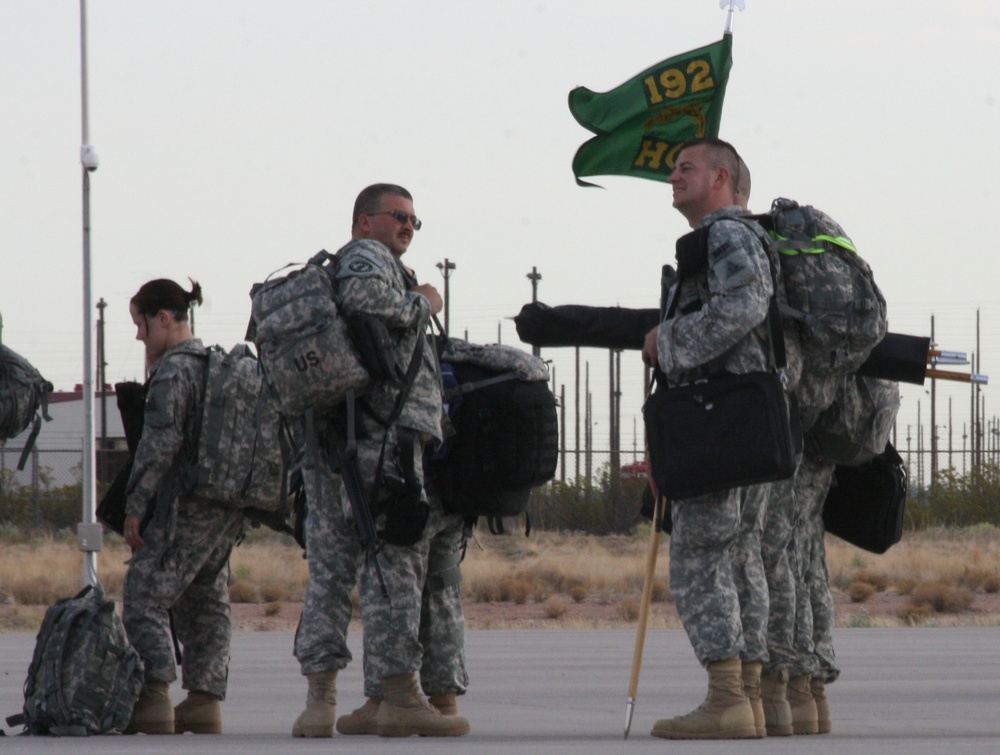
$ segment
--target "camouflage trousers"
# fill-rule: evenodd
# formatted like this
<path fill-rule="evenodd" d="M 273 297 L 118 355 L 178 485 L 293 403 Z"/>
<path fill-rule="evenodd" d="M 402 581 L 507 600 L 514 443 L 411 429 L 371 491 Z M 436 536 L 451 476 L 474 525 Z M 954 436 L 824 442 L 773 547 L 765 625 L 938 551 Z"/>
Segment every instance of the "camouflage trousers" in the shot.
<path fill-rule="evenodd" d="M 743 633 L 740 605 L 734 573 L 732 550 L 738 538 L 741 522 L 740 511 L 744 489 L 736 489 L 674 501 L 671 508 L 673 527 L 670 543 L 670 583 L 678 613 L 698 659 L 703 664 L 745 655 L 746 647 Z"/>
<path fill-rule="evenodd" d="M 835 681 L 840 673 L 833 647 L 834 607 L 830 591 L 824 539 L 825 533 L 822 516 L 824 502 L 832 480 L 834 465 L 821 463 L 805 458 L 799 468 L 796 478 L 795 495 L 801 506 L 801 515 L 796 524 L 791 552 L 796 580 L 796 608 L 795 637 L 796 659 L 789 670 L 791 676 L 810 674 L 827 682 Z"/>
<path fill-rule="evenodd" d="M 451 564 L 464 548 L 461 517 L 445 514 L 437 496 L 429 497 L 430 516 L 420 539 L 413 546 L 384 545 L 377 555 L 363 553 L 347 494 L 340 477 L 334 474 L 324 461 L 304 470 L 308 507 L 305 529 L 310 576 L 305 604 L 295 640 L 295 652 L 303 674 L 346 667 L 352 658 L 346 640 L 352 612 L 351 591 L 358 584 L 364 635 L 365 696 L 381 699 L 381 677 L 419 671 L 425 688 L 431 692 L 448 691 L 464 692 L 467 684 L 464 654 L 464 628 L 457 557 L 454 571 L 435 577 L 435 564 Z M 381 438 L 358 440 L 358 464 L 362 479 L 372 481 L 382 448 Z M 386 444 L 385 457 L 392 473 L 397 475 L 399 455 L 402 451 L 392 430 Z M 422 478 L 420 446 L 415 444 L 407 450 L 414 455 L 414 470 Z M 389 597 L 382 595 L 376 560 Z"/>
<path fill-rule="evenodd" d="M 420 669 L 421 686 L 427 695 L 451 692 L 464 695 L 468 684 L 465 656 L 464 614 L 462 604 L 460 563 L 464 554 L 466 542 L 463 517 L 446 513 L 439 498 L 429 485 L 427 491 L 431 508 L 425 531 L 428 549 L 427 570 L 422 592 L 419 637 L 423 652 Z M 372 642 L 373 635 L 366 631 L 364 638 L 365 697 L 381 700 L 383 696 L 381 678 L 387 675 L 381 657 L 380 648 Z"/>
<path fill-rule="evenodd" d="M 172 539 L 167 534 L 170 530 L 154 520 L 143 533 L 145 544 L 134 552 L 126 572 L 123 594 L 123 622 L 129 640 L 144 661 L 146 679 L 170 683 L 177 678 L 170 624 L 172 615 L 177 639 L 183 649 L 182 682 L 184 689 L 201 691 L 224 698 L 226 694 L 232 629 L 228 588 L 230 553 L 243 529 L 242 511 L 182 498 L 177 503 L 176 521 Z"/>
<path fill-rule="evenodd" d="M 768 656 L 764 668 L 765 672 L 774 672 L 782 668 L 788 668 L 795 662 L 796 580 L 789 551 L 798 514 L 794 490 L 795 476 L 789 479 L 770 484 L 764 527 L 761 543 L 761 555 L 767 582 L 768 600 L 767 634 Z"/>
<path fill-rule="evenodd" d="M 733 573 L 739 601 L 742 626 L 746 649 L 742 656 L 742 661 L 765 663 L 768 659 L 768 647 L 767 636 L 769 605 L 768 585 L 762 555 L 762 542 L 765 532 L 765 521 L 769 507 L 770 484 L 761 484 L 741 488 L 740 529 L 732 550 Z"/>

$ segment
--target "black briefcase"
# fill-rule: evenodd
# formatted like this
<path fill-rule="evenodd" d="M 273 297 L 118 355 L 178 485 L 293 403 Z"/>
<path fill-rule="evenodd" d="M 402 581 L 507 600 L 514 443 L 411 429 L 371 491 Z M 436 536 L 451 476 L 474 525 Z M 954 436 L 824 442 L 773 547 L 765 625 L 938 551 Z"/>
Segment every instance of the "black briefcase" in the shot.
<path fill-rule="evenodd" d="M 661 387 L 648 397 L 643 410 L 653 477 L 661 493 L 669 499 L 682 499 L 732 488 L 790 478 L 795 471 L 795 457 L 787 401 L 777 372 L 753 372 L 739 375 L 726 374 L 671 388 Z"/>
<path fill-rule="evenodd" d="M 902 537 L 907 489 L 906 473 L 902 458 L 891 444 L 887 444 L 885 451 L 873 460 L 858 466 L 837 466 L 832 484 L 824 503 L 823 520 L 826 531 L 862 549 L 879 554 L 884 553 Z"/>

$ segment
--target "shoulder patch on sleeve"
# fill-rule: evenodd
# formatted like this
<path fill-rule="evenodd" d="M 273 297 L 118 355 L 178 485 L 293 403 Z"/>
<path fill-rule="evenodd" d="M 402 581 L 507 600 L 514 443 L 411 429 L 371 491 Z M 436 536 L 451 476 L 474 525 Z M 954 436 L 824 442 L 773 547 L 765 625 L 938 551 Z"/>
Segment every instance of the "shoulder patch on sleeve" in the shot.
<path fill-rule="evenodd" d="M 160 427 L 170 425 L 172 421 L 169 410 L 170 373 L 166 374 L 157 374 L 150 383 L 148 388 L 144 412 L 144 423 L 152 427 Z"/>
<path fill-rule="evenodd" d="M 757 277 L 757 271 L 752 262 L 750 244 L 760 244 L 749 229 L 739 221 L 732 222 L 719 222 L 713 225 L 709 240 L 709 263 L 715 276 L 725 289 L 735 288 L 748 284 Z"/>
<path fill-rule="evenodd" d="M 377 250 L 367 248 L 362 246 L 358 246 L 351 249 L 347 252 L 336 273 L 337 280 L 352 277 L 369 277 L 380 274 L 385 270 L 389 260 Z"/>

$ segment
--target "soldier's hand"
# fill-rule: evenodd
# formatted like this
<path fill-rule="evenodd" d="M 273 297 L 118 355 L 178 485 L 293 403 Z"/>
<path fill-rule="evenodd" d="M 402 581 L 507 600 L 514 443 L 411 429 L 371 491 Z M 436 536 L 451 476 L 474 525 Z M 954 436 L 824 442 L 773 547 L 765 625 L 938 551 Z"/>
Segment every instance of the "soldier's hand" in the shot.
<path fill-rule="evenodd" d="M 126 516 L 124 524 L 124 538 L 126 543 L 134 550 L 145 545 L 140 533 L 140 527 L 141 521 L 138 517 L 130 516 Z"/>
<path fill-rule="evenodd" d="M 649 366 L 656 366 L 658 357 L 657 340 L 658 328 L 654 328 L 649 331 L 645 337 L 644 344 L 642 351 L 642 358 L 644 363 Z"/>
<path fill-rule="evenodd" d="M 442 298 L 437 290 L 433 285 L 424 283 L 416 286 L 412 290 L 424 296 L 429 302 L 431 309 L 431 314 L 437 315 L 443 308 L 443 302 Z"/>

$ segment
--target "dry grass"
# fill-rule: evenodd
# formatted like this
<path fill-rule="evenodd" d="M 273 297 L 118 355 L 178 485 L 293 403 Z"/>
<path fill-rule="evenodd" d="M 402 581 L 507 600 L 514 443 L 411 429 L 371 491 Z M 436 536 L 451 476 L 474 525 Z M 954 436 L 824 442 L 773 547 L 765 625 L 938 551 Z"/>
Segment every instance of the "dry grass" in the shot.
<path fill-rule="evenodd" d="M 571 533 L 534 532 L 529 538 L 518 532 L 499 537 L 477 530 L 477 540 L 470 543 L 463 567 L 463 587 L 470 615 L 477 603 L 488 609 L 486 618 L 471 626 L 500 627 L 511 625 L 506 616 L 527 612 L 551 626 L 624 626 L 634 622 L 641 593 L 649 538 L 648 528 L 640 527 L 633 535 L 600 537 Z M 968 625 L 1000 625 L 1000 530 L 989 525 L 958 530 L 941 529 L 910 533 L 884 555 L 869 554 L 830 536 L 827 540 L 827 560 L 835 601 L 839 595 L 838 624 L 843 626 Z M 80 589 L 82 559 L 72 536 L 44 537 L 0 540 L 0 631 L 21 631 L 35 629 L 46 606 Z M 253 534 L 233 552 L 230 593 L 234 603 L 258 604 L 255 616 L 278 616 L 303 601 L 309 572 L 300 548 L 288 539 Z M 99 574 L 109 596 L 119 600 L 129 552 L 119 538 L 109 535 L 99 559 Z M 651 616 L 651 626 L 677 626 L 668 579 L 669 538 L 663 537 L 652 594 L 657 607 Z"/>

